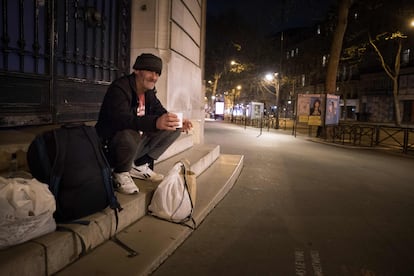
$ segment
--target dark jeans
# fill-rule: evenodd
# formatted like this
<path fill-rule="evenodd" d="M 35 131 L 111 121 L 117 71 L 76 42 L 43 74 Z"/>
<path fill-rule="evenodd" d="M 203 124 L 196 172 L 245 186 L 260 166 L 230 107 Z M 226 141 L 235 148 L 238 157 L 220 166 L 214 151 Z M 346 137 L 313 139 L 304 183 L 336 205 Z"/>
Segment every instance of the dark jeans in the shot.
<path fill-rule="evenodd" d="M 107 157 L 111 166 L 117 173 L 130 171 L 133 162 L 146 156 L 153 160 L 157 160 L 171 144 L 180 136 L 181 130 L 171 131 L 159 131 L 141 134 L 135 130 L 126 130 L 120 131 L 107 143 L 108 151 Z"/>

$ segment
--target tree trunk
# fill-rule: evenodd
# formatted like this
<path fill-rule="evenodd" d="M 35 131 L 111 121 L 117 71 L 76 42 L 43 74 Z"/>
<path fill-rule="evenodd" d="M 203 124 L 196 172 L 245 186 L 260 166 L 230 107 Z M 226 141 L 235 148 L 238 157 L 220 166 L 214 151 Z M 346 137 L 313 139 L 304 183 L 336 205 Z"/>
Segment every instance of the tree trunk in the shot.
<path fill-rule="evenodd" d="M 395 111 L 395 115 L 396 125 L 399 126 L 401 125 L 401 117 L 399 99 L 399 85 L 398 81 L 400 72 L 401 58 L 402 43 L 402 39 L 400 37 L 398 40 L 398 49 L 396 55 L 394 66 L 395 75 L 392 79 L 393 83 L 393 92 Z"/>
<path fill-rule="evenodd" d="M 215 96 L 217 91 L 218 82 L 221 76 L 221 73 L 215 73 L 214 76 L 214 80 L 212 92 L 212 96 Z"/>
<path fill-rule="evenodd" d="M 352 3 L 352 0 L 341 0 L 338 11 L 338 20 L 336 28 L 334 34 L 331 47 L 329 60 L 328 65 L 325 85 L 326 93 L 335 93 L 336 89 L 336 81 L 339 62 L 342 49 L 343 38 L 347 27 L 347 21 L 349 9 Z"/>
<path fill-rule="evenodd" d="M 341 0 L 339 5 L 338 12 L 338 20 L 333 37 L 330 53 L 325 84 L 325 94 L 334 94 L 336 91 L 336 83 L 338 67 L 342 49 L 343 39 L 347 26 L 347 21 L 349 10 L 353 0 Z M 322 116 L 322 125 L 318 126 L 317 137 L 326 137 L 325 116 Z M 326 95 L 323 103 L 326 104 Z"/>
<path fill-rule="evenodd" d="M 398 93 L 398 76 L 392 79 L 393 83 L 393 93 L 395 112 L 395 122 L 397 126 L 400 126 L 402 121 L 401 116 L 399 100 Z"/>

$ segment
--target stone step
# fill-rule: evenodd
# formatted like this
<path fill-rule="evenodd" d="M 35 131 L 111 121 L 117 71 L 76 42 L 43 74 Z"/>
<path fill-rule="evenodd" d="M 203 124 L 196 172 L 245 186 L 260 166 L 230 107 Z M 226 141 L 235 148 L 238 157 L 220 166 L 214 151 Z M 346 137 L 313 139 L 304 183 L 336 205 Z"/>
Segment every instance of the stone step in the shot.
<path fill-rule="evenodd" d="M 134 257 L 128 257 L 126 251 L 111 241 L 108 241 L 74 263 L 56 274 L 61 276 L 66 275 L 147 275 L 151 273 L 190 235 L 193 230 L 186 226 L 165 221 L 146 215 L 138 221 L 126 228 L 117 235 L 119 239 L 139 253 Z M 229 155 L 221 154 L 217 160 L 205 171 L 197 177 L 197 200 L 195 205 L 194 216 L 197 227 L 204 219 L 228 192 L 232 187 L 240 174 L 243 164 L 243 156 L 237 155 Z"/>
<path fill-rule="evenodd" d="M 72 231 L 56 231 L 31 241 L 0 251 L 0 275 L 48 275 L 53 274 L 79 259 L 83 253 L 81 240 L 82 240 L 87 253 L 108 241 L 115 231 L 120 232 L 146 215 L 148 205 L 157 184 L 135 180 L 140 189 L 139 195 L 125 195 L 119 194 L 118 198 L 124 210 L 119 213 L 119 222 L 117 230 L 114 211 L 108 208 L 103 211 L 87 217 L 90 222 L 88 226 L 76 224 L 67 224 L 63 226 Z M 196 145 L 184 150 L 188 145 L 188 141 L 177 147 L 169 153 L 174 155 L 155 165 L 155 169 L 160 172 L 166 174 L 174 163 L 184 158 L 189 160 L 192 168 L 201 180 L 205 172 L 220 157 L 219 147 L 214 145 Z M 200 221 L 208 208 L 201 209 L 196 212 L 196 217 Z M 207 202 L 203 203 L 203 197 L 201 194 L 196 203 L 201 206 L 208 206 Z M 215 185 L 221 186 L 227 182 L 222 180 Z M 217 202 L 217 196 L 211 198 L 213 204 Z M 200 187 L 198 194 L 204 190 Z"/>

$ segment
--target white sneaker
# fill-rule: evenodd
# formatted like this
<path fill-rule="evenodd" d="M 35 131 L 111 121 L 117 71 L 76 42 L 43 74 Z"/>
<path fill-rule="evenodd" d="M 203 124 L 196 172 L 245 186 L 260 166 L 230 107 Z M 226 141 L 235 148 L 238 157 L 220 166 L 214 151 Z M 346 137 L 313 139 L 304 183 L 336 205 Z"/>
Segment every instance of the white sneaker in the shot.
<path fill-rule="evenodd" d="M 121 173 L 113 173 L 114 177 L 115 186 L 117 191 L 124 194 L 134 194 L 139 192 L 139 188 L 136 185 L 128 172 L 123 172 Z"/>
<path fill-rule="evenodd" d="M 133 164 L 131 169 L 130 172 L 129 172 L 132 177 L 144 180 L 149 180 L 153 182 L 157 182 L 163 180 L 164 176 L 155 172 L 150 169 L 148 163 L 143 165 L 137 166 L 134 164 Z"/>

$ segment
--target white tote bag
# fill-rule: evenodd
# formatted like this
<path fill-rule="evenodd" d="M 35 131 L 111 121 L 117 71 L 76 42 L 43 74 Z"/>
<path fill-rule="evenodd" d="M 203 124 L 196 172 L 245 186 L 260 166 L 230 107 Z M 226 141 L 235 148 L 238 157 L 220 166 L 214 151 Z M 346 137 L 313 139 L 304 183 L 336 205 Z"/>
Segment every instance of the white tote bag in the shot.
<path fill-rule="evenodd" d="M 8 178 L 0 177 L 0 249 L 21 243 L 54 231 L 57 227 L 53 217 L 56 207 L 55 200 L 47 185 L 40 182 L 35 179 L 15 178 Z"/>
<path fill-rule="evenodd" d="M 189 170 L 189 164 L 187 160 L 183 160 L 176 163 L 156 189 L 154 193 L 150 204 L 148 208 L 150 213 L 156 217 L 177 223 L 184 223 L 192 219 L 192 215 L 195 202 L 196 186 L 196 178 L 195 173 Z"/>

